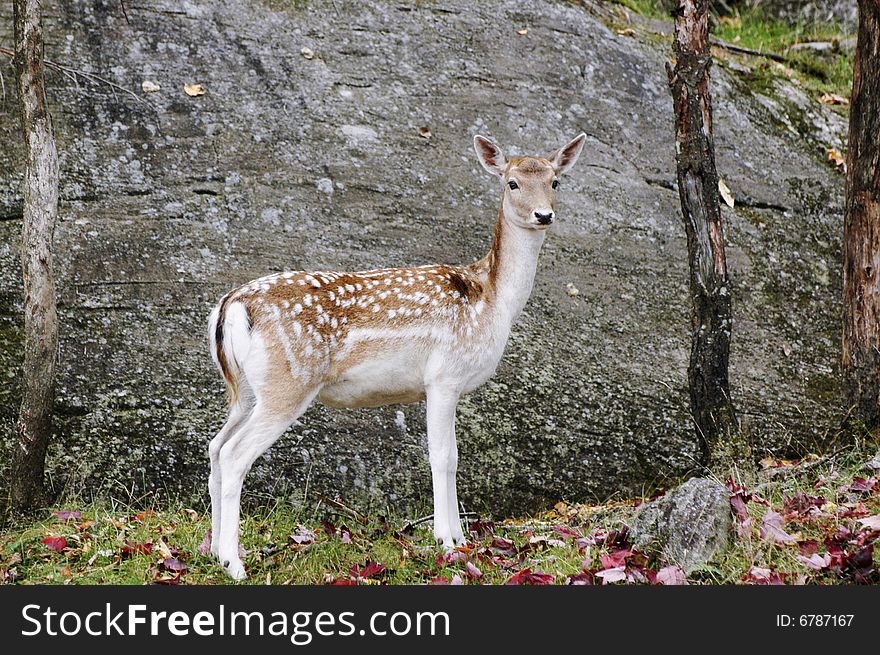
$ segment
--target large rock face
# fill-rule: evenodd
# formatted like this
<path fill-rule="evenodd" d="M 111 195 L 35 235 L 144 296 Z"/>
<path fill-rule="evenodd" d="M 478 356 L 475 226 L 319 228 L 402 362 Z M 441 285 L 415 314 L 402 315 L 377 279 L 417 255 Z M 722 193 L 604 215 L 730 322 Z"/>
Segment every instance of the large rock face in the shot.
<path fill-rule="evenodd" d="M 134 90 L 142 102 L 104 83 L 51 71 L 47 79 L 62 160 L 62 205 L 56 240 L 62 333 L 57 435 L 49 460 L 54 482 L 74 492 L 203 491 L 207 475 L 206 443 L 224 420 L 223 386 L 208 356 L 204 334 L 210 306 L 227 290 L 258 275 L 286 269 L 349 269 L 436 262 L 466 263 L 483 255 L 489 246 L 499 190 L 474 160 L 472 134 L 488 134 L 515 153 L 543 153 L 585 130 L 589 145 L 560 192 L 560 221 L 547 240 L 532 298 L 516 327 L 496 377 L 459 406 L 460 492 L 467 505 L 497 512 L 535 509 L 562 498 L 575 499 L 639 490 L 645 482 L 683 474 L 698 455 L 688 415 L 685 373 L 689 349 L 686 253 L 675 185 L 671 104 L 665 79 L 666 42 L 621 36 L 596 16 L 605 9 L 568 2 L 334 2 L 330 0 L 144 1 L 128 8 L 129 26 L 116 1 L 62 0 L 47 22 L 49 59 Z M 713 69 L 718 167 L 740 204 L 726 212 L 736 318 L 731 387 L 759 450 L 815 447 L 836 419 L 827 409 L 835 402 L 842 181 L 824 162 L 823 145 L 841 146 L 844 119 L 788 83 L 753 90 L 734 71 Z M 254 468 L 246 488 L 279 495 L 305 489 L 342 497 L 363 509 L 412 508 L 430 496 L 422 404 L 355 412 L 314 407 Z M 19 183 L 23 161 L 14 104 L 8 93 L 0 118 L 0 333 L 4 448 L 8 451 L 20 352 Z M 184 83 L 204 84 L 203 97 L 184 95 Z M 141 93 L 143 80 L 159 83 L 160 92 Z M 9 5 L 2 6 L 2 30 L 10 30 Z M 7 90 L 13 73 L 4 61 Z"/>

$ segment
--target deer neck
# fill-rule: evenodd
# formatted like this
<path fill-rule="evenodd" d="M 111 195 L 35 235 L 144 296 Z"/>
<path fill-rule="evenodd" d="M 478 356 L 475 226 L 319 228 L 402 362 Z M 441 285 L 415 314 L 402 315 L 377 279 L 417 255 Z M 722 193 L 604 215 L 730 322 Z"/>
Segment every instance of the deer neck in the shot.
<path fill-rule="evenodd" d="M 531 230 L 517 226 L 506 214 L 503 198 L 496 222 L 492 248 L 486 258 L 488 271 L 488 294 L 498 313 L 499 319 L 510 324 L 516 319 L 525 305 L 532 291 L 539 253 L 544 240 L 545 234 L 543 230 Z"/>

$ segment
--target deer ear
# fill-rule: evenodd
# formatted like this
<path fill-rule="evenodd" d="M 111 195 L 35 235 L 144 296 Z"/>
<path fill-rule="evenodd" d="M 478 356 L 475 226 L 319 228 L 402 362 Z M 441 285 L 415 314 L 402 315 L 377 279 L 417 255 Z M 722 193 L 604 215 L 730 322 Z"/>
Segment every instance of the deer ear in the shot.
<path fill-rule="evenodd" d="M 494 175 L 503 175 L 506 165 L 506 159 L 500 148 L 495 144 L 486 138 L 477 134 L 474 138 L 474 148 L 481 165 L 488 171 Z"/>
<path fill-rule="evenodd" d="M 586 138 L 586 133 L 581 133 L 577 137 L 561 148 L 547 155 L 557 174 L 561 175 L 571 169 L 578 159 L 582 151 Z"/>

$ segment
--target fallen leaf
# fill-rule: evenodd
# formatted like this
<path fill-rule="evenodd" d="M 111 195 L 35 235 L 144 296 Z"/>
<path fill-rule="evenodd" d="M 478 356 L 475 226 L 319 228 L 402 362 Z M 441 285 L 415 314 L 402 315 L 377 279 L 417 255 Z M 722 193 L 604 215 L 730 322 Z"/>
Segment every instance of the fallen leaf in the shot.
<path fill-rule="evenodd" d="M 419 136 L 427 140 L 432 136 L 432 134 L 428 126 L 423 126 L 418 129 Z"/>
<path fill-rule="evenodd" d="M 302 525 L 298 525 L 299 532 L 296 534 L 292 534 L 288 536 L 288 540 L 298 545 L 305 545 L 313 543 L 316 539 L 317 536 L 315 532 Z"/>
<path fill-rule="evenodd" d="M 206 91 L 202 84 L 184 84 L 184 90 L 186 94 L 191 97 L 196 97 L 204 95 Z"/>
<path fill-rule="evenodd" d="M 64 510 L 57 510 L 52 513 L 61 520 L 66 521 L 72 519 L 77 519 L 81 518 L 81 512 L 76 511 Z"/>
<path fill-rule="evenodd" d="M 819 555 L 817 552 L 808 557 L 801 555 L 797 556 L 796 560 L 813 570 L 821 570 L 829 567 L 831 563 L 831 557 L 829 554 Z"/>
<path fill-rule="evenodd" d="M 307 47 L 302 47 L 300 52 L 303 57 L 308 60 L 312 60 L 315 55 L 314 51 Z"/>
<path fill-rule="evenodd" d="M 148 542 L 136 544 L 131 544 L 127 542 L 123 545 L 122 554 L 124 557 L 139 554 L 151 555 L 153 548 L 153 542 Z"/>
<path fill-rule="evenodd" d="M 771 540 L 775 543 L 780 544 L 795 544 L 799 540 L 794 536 L 787 533 L 783 528 L 783 517 L 773 510 L 769 510 L 764 514 L 759 532 L 761 538 Z"/>
<path fill-rule="evenodd" d="M 858 518 L 858 522 L 867 528 L 873 530 L 880 531 L 880 514 L 876 514 L 871 516 L 859 519 Z"/>
<path fill-rule="evenodd" d="M 157 92 L 161 89 L 160 85 L 155 82 L 147 80 L 143 80 L 141 87 L 143 92 L 148 93 L 153 92 Z"/>
<path fill-rule="evenodd" d="M 61 553 L 67 548 L 67 541 L 65 537 L 49 536 L 42 539 L 42 543 L 46 545 L 50 550 Z"/>
<path fill-rule="evenodd" d="M 631 37 L 635 35 L 635 30 L 631 28 L 625 28 L 625 29 L 617 31 L 617 34 L 623 36 L 627 36 Z"/>
<path fill-rule="evenodd" d="M 866 479 L 862 477 L 855 477 L 848 488 L 849 491 L 860 492 L 871 492 L 877 484 L 877 478 L 873 477 Z"/>
<path fill-rule="evenodd" d="M 206 531 L 206 532 L 202 541 L 197 550 L 200 555 L 206 555 L 210 552 L 212 543 L 212 530 L 210 529 Z"/>
<path fill-rule="evenodd" d="M 555 577 L 551 574 L 545 573 L 538 571 L 533 572 L 529 567 L 520 571 L 509 578 L 506 583 L 508 585 L 549 585 L 553 583 Z"/>
<path fill-rule="evenodd" d="M 823 94 L 819 99 L 819 102 L 823 104 L 835 105 L 849 105 L 851 101 L 847 98 L 833 93 L 828 92 Z"/>
<path fill-rule="evenodd" d="M 197 512 L 193 509 L 192 509 L 187 508 L 183 510 L 187 513 L 191 522 L 196 523 L 198 520 L 199 516 Z"/>
<path fill-rule="evenodd" d="M 828 161 L 834 164 L 836 170 L 845 174 L 847 171 L 846 162 L 844 156 L 835 148 L 831 148 L 827 150 L 827 157 Z"/>
<path fill-rule="evenodd" d="M 528 34 L 528 29 L 526 28 L 521 29 L 517 30 L 517 34 L 524 36 Z"/>
<path fill-rule="evenodd" d="M 672 565 L 661 568 L 657 573 L 656 580 L 657 584 L 668 585 L 688 585 L 686 574 L 679 566 Z"/>
<path fill-rule="evenodd" d="M 579 295 L 579 289 L 572 283 L 570 282 L 566 284 L 566 292 L 569 296 L 574 297 Z"/>
<path fill-rule="evenodd" d="M 593 572 L 586 571 L 581 573 L 567 577 L 566 580 L 566 585 L 590 585 L 594 584 L 593 580 L 594 576 Z"/>
<path fill-rule="evenodd" d="M 721 196 L 725 203 L 731 208 L 733 208 L 735 204 L 735 201 L 731 191 L 723 179 L 724 178 L 718 177 L 718 189 Z"/>
<path fill-rule="evenodd" d="M 625 567 L 622 566 L 601 571 L 595 574 L 598 577 L 602 579 L 603 585 L 626 580 L 626 576 Z"/>
<path fill-rule="evenodd" d="M 162 563 L 162 565 L 166 570 L 174 572 L 186 572 L 188 569 L 187 565 L 177 558 L 166 558 Z"/>
<path fill-rule="evenodd" d="M 466 564 L 466 569 L 469 577 L 474 579 L 478 579 L 482 578 L 482 573 L 480 569 L 475 565 L 471 562 L 469 560 Z"/>
<path fill-rule="evenodd" d="M 164 540 L 160 538 L 158 542 L 155 545 L 155 549 L 157 552 L 159 557 L 163 559 L 168 559 L 173 557 L 173 554 L 171 550 Z"/>
<path fill-rule="evenodd" d="M 361 566 L 354 564 L 350 569 L 350 574 L 352 578 L 363 578 L 365 579 L 381 575 L 386 569 L 385 565 L 376 561 L 368 560 Z"/>

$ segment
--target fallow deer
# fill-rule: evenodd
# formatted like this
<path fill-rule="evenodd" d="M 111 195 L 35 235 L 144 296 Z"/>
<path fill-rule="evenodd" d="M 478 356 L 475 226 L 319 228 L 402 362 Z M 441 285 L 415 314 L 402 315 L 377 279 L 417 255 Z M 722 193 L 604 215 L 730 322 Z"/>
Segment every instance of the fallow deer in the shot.
<path fill-rule="evenodd" d="M 212 512 L 212 551 L 233 579 L 243 579 L 246 573 L 239 556 L 240 497 L 243 481 L 252 465 L 316 399 L 331 407 L 358 408 L 426 400 L 429 458 L 433 482 L 434 520 L 433 535 L 446 550 L 464 542 L 458 509 L 456 482 L 458 459 L 455 431 L 455 413 L 459 397 L 476 389 L 493 374 L 505 348 L 512 325 L 531 294 L 539 253 L 548 227 L 553 223 L 558 177 L 572 167 L 582 151 L 585 133 L 545 157 L 517 157 L 507 160 L 499 147 L 479 134 L 473 141 L 480 164 L 501 182 L 502 194 L 491 250 L 485 257 L 465 267 L 439 264 L 348 273 L 327 271 L 279 273 L 255 280 L 225 295 L 210 314 L 209 340 L 212 356 L 226 381 L 230 399 L 228 420 L 209 445 L 211 468 L 209 483 Z"/>

